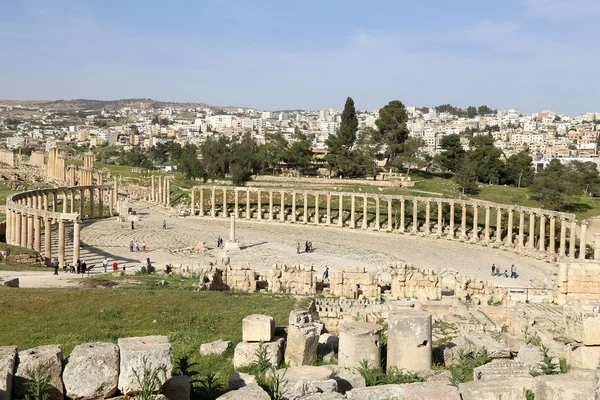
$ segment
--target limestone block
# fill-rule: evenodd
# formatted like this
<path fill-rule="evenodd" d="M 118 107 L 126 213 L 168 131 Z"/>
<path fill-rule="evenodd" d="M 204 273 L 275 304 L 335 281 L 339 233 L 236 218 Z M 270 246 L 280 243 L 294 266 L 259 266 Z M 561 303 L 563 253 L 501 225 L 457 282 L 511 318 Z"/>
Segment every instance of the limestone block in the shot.
<path fill-rule="evenodd" d="M 523 363 L 527 367 L 531 373 L 541 373 L 541 364 L 543 360 L 542 354 L 540 348 L 531 344 L 526 344 L 528 345 L 523 346 L 518 350 L 518 354 L 515 361 Z"/>
<path fill-rule="evenodd" d="M 164 367 L 166 370 L 158 374 L 161 385 L 168 381 L 172 377 L 173 361 L 173 357 L 172 348 L 167 336 L 148 336 L 144 337 L 138 337 L 122 338 L 118 339 L 118 344 L 120 352 L 120 371 L 118 383 L 118 387 L 121 393 L 128 394 L 139 390 L 139 386 L 134 373 L 135 370 L 139 374 L 143 374 L 143 361 L 146 360 L 147 364 L 150 368 L 159 368 Z"/>
<path fill-rule="evenodd" d="M 109 397 L 117 391 L 119 372 L 119 348 L 114 343 L 87 343 L 75 347 L 69 357 L 64 369 L 63 377 L 66 394 L 69 398 L 76 400 L 83 400 Z"/>
<path fill-rule="evenodd" d="M 587 378 L 580 375 L 568 374 L 563 374 L 559 375 L 545 375 L 534 378 L 534 394 L 536 399 L 553 400 L 588 400 L 594 398 L 595 384 L 591 375 Z"/>
<path fill-rule="evenodd" d="M 272 400 L 268 393 L 259 386 L 255 384 L 244 386 L 236 390 L 228 392 L 221 396 L 216 399 L 218 400 Z"/>
<path fill-rule="evenodd" d="M 264 315 L 254 314 L 244 318 L 242 322 L 242 334 L 244 342 L 269 342 L 273 338 L 275 327 L 274 319 L 272 317 Z"/>
<path fill-rule="evenodd" d="M 489 359 L 506 358 L 510 358 L 511 356 L 510 349 L 506 345 L 499 342 L 494 339 L 490 336 L 486 334 L 478 332 L 469 332 L 464 335 L 464 339 L 467 345 L 468 351 L 472 351 L 478 348 L 485 347 L 487 351 Z"/>
<path fill-rule="evenodd" d="M 191 392 L 191 384 L 189 378 L 186 376 L 174 376 L 162 386 L 161 390 L 161 394 L 167 397 L 168 400 L 189 400 Z"/>
<path fill-rule="evenodd" d="M 63 358 L 61 345 L 46 345 L 19 352 L 18 356 L 19 362 L 13 381 L 13 394 L 14 398 L 23 398 L 28 391 L 28 384 L 31 378 L 29 371 L 35 372 L 37 367 L 41 365 L 47 366 L 47 372 L 51 378 L 49 383 L 51 387 L 50 394 L 50 400 L 64 399 L 64 393 L 62 375 L 62 366 Z"/>
<path fill-rule="evenodd" d="M 242 342 L 235 347 L 233 361 L 234 368 L 239 369 L 239 368 L 251 365 L 256 359 L 256 353 L 259 349 L 262 343 L 246 343 Z M 265 349 L 267 358 L 272 365 L 276 366 L 280 364 L 282 360 L 284 343 L 284 338 L 274 337 L 272 341 L 264 343 L 262 345 Z"/>
<path fill-rule="evenodd" d="M 404 390 L 402 386 L 403 385 L 390 384 L 386 385 L 374 386 L 354 389 L 346 392 L 346 398 L 349 400 L 371 400 L 396 399 L 404 399 Z"/>
<path fill-rule="evenodd" d="M 333 371 L 326 366 L 301 366 L 297 367 L 293 367 L 285 369 L 281 369 L 277 371 L 277 374 L 287 380 L 289 386 L 292 386 L 301 381 L 327 381 L 332 377 Z"/>
<path fill-rule="evenodd" d="M 0 347 L 0 400 L 10 400 L 11 398 L 13 379 L 17 355 L 17 346 L 7 346 L 5 347 Z"/>
<path fill-rule="evenodd" d="M 403 400 L 461 400 L 457 387 L 450 386 L 443 382 L 421 382 L 419 383 L 403 384 L 404 395 Z"/>
<path fill-rule="evenodd" d="M 228 383 L 229 390 L 235 390 L 245 386 L 254 384 L 254 386 L 258 384 L 255 376 L 249 374 L 243 373 L 236 371 L 231 376 Z"/>
<path fill-rule="evenodd" d="M 577 345 L 568 347 L 567 358 L 568 363 L 571 367 L 576 368 L 592 370 L 596 369 L 596 368 L 600 362 L 600 346 L 581 346 Z"/>
<path fill-rule="evenodd" d="M 337 400 L 346 399 L 346 398 L 343 394 L 339 393 L 317 393 L 308 395 L 302 397 L 302 400 Z"/>
<path fill-rule="evenodd" d="M 313 365 L 317 358 L 317 349 L 321 327 L 313 324 L 307 324 L 302 326 L 292 325 L 288 326 L 288 332 L 285 353 L 285 361 L 292 367 L 296 367 L 304 365 Z"/>
<path fill-rule="evenodd" d="M 366 382 L 364 378 L 354 370 L 342 368 L 336 365 L 328 365 L 324 367 L 328 367 L 333 373 L 333 378 L 337 383 L 339 393 L 345 393 L 353 389 L 362 388 L 366 387 Z"/>
<path fill-rule="evenodd" d="M 588 346 L 596 345 L 600 345 L 600 314 L 595 312 L 587 312 L 583 310 L 569 307 L 565 309 L 565 321 L 567 329 L 567 335 L 576 341 L 584 344 Z"/>
<path fill-rule="evenodd" d="M 518 361 L 505 359 L 496 359 L 484 365 L 474 369 L 474 380 L 510 380 L 518 378 L 524 378 L 529 379 L 531 376 L 529 367 Z"/>
<path fill-rule="evenodd" d="M 220 340 L 215 341 L 210 343 L 201 344 L 200 349 L 200 354 L 204 356 L 211 355 L 221 355 L 225 352 L 231 347 L 232 343 L 231 341 Z"/>
<path fill-rule="evenodd" d="M 388 366 L 395 366 L 400 369 L 412 370 L 413 371 L 430 369 L 432 364 L 432 314 L 422 311 L 404 310 L 391 312 L 388 317 L 388 343 L 387 360 Z"/>
<path fill-rule="evenodd" d="M 381 363 L 380 344 L 380 338 L 382 327 L 381 325 L 363 322 L 346 322 L 339 325 L 339 343 L 338 366 L 352 369 L 360 366 L 360 364 L 364 359 L 372 366 L 379 367 Z"/>
<path fill-rule="evenodd" d="M 516 379 L 508 381 L 483 381 L 479 380 L 460 384 L 458 390 L 461 396 L 462 400 L 522 400 L 526 398 L 526 390 L 532 390 L 532 379 Z M 546 398 L 539 397 L 541 400 Z"/>

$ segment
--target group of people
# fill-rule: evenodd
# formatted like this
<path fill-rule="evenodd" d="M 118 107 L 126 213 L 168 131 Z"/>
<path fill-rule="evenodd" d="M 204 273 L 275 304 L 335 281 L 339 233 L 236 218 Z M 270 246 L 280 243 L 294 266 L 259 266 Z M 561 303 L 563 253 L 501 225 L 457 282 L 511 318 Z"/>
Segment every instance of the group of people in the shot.
<path fill-rule="evenodd" d="M 305 248 L 304 252 L 307 253 L 312 252 L 313 250 L 312 242 L 310 241 L 306 241 L 305 244 Z M 300 243 L 297 243 L 296 250 L 297 250 L 297 254 L 300 254 L 300 247 L 301 249 Z"/>
<path fill-rule="evenodd" d="M 87 263 L 81 258 L 76 261 L 75 265 L 70 265 L 70 267 L 68 263 L 65 259 L 62 267 L 64 273 L 71 273 L 84 274 L 87 270 Z M 58 275 L 59 263 L 58 259 L 54 263 L 54 275 Z"/>
<path fill-rule="evenodd" d="M 105 273 L 109 272 L 108 271 L 109 262 L 106 256 L 103 261 L 104 274 Z M 118 270 L 119 269 L 117 261 L 115 260 L 112 265 L 113 272 Z M 125 265 L 123 265 L 123 270 L 125 270 Z"/>
<path fill-rule="evenodd" d="M 514 263 L 511 267 L 510 277 L 507 270 L 506 269 L 502 272 L 501 268 L 499 266 L 495 266 L 495 264 L 492 264 L 491 270 L 492 276 L 503 276 L 506 278 L 512 278 L 516 279 L 518 276 Z"/>
<path fill-rule="evenodd" d="M 140 244 L 136 239 L 135 241 L 131 240 L 129 244 L 130 252 L 134 252 L 134 248 L 138 253 L 140 250 Z M 146 243 L 144 242 L 142 242 L 141 247 L 142 251 L 145 252 L 146 252 Z"/>

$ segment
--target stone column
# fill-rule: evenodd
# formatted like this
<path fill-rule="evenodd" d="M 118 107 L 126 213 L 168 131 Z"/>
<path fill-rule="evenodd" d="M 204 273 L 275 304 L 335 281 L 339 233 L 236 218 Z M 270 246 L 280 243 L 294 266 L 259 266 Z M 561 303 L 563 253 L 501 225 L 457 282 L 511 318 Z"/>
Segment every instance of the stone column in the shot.
<path fill-rule="evenodd" d="M 577 225 L 575 220 L 574 220 L 572 221 L 571 222 L 570 237 L 569 252 L 569 258 L 573 259 L 575 258 L 576 242 L 576 229 Z"/>
<path fill-rule="evenodd" d="M 27 247 L 27 239 L 28 231 L 27 233 L 28 223 L 28 218 L 27 214 L 23 213 L 21 215 L 21 230 L 20 247 Z"/>
<path fill-rule="evenodd" d="M 59 218 L 58 241 L 58 257 L 59 265 L 63 265 L 65 258 L 65 225 L 63 220 Z"/>
<path fill-rule="evenodd" d="M 195 190 L 193 187 L 191 190 L 191 215 L 194 216 L 195 214 Z"/>
<path fill-rule="evenodd" d="M 555 249 L 555 239 L 556 221 L 556 217 L 551 215 L 550 219 L 550 223 L 549 242 L 549 246 L 548 250 L 551 254 L 555 254 L 556 250 Z"/>
<path fill-rule="evenodd" d="M 380 197 L 378 196 L 376 196 L 376 211 L 375 228 L 376 230 L 380 230 L 380 225 L 381 227 L 380 220 Z"/>
<path fill-rule="evenodd" d="M 273 191 L 269 191 L 269 218 L 268 216 L 269 221 L 273 221 L 273 216 L 274 212 L 273 205 Z"/>
<path fill-rule="evenodd" d="M 250 215 L 251 211 L 250 212 L 251 206 L 251 201 L 250 203 L 251 198 L 250 197 L 250 193 L 249 189 L 247 189 L 246 194 L 246 219 L 250 219 Z"/>
<path fill-rule="evenodd" d="M 541 214 L 540 216 L 539 245 L 538 247 L 539 251 L 544 251 L 546 250 L 545 245 L 545 230 L 546 218 L 544 214 Z"/>
<path fill-rule="evenodd" d="M 35 229 L 34 250 L 39 253 L 41 253 L 41 247 L 42 249 L 41 242 L 41 217 L 35 217 L 35 225 L 34 229 Z"/>
<path fill-rule="evenodd" d="M 157 203 L 163 202 L 162 201 L 162 177 L 159 176 L 157 180 L 158 180 L 158 194 Z"/>
<path fill-rule="evenodd" d="M 110 217 L 114 215 L 113 204 L 114 194 L 114 190 L 112 189 L 108 189 L 109 210 Z"/>
<path fill-rule="evenodd" d="M 94 197 L 94 193 L 95 189 L 93 188 L 91 188 L 89 192 L 90 199 L 89 200 L 89 209 L 90 211 L 89 218 L 94 218 L 94 211 L 95 206 Z"/>
<path fill-rule="evenodd" d="M 303 197 L 303 223 L 306 224 L 308 223 L 308 193 L 306 192 L 304 192 Z"/>
<path fill-rule="evenodd" d="M 63 201 L 62 207 L 62 211 L 63 213 L 67 213 L 67 195 L 66 191 L 63 191 L 61 196 L 62 198 L 62 203 Z"/>
<path fill-rule="evenodd" d="M 85 208 L 85 191 L 84 189 L 80 189 L 80 215 L 82 219 L 84 216 Z"/>
<path fill-rule="evenodd" d="M 350 224 L 350 228 L 354 229 L 355 227 L 355 199 L 356 199 L 354 194 L 352 194 L 351 199 L 351 207 Z"/>
<path fill-rule="evenodd" d="M 513 231 L 513 209 L 508 209 L 507 211 L 508 215 L 507 232 L 506 236 L 505 243 L 512 247 L 513 244 L 513 237 L 512 239 Z"/>
<path fill-rule="evenodd" d="M 331 194 L 328 193 L 327 196 L 327 206 L 326 204 L 327 209 L 326 220 L 326 224 L 329 225 L 331 224 Z"/>
<path fill-rule="evenodd" d="M 319 223 L 320 216 L 319 213 L 319 194 L 318 192 L 314 194 L 315 200 L 315 224 L 318 225 Z"/>
<path fill-rule="evenodd" d="M 262 193 L 260 189 L 258 189 L 257 192 L 257 206 L 258 214 L 257 219 L 260 220 L 262 219 Z"/>
<path fill-rule="evenodd" d="M 51 246 L 51 220 L 52 219 L 48 218 L 44 220 L 44 230 L 45 228 L 44 237 L 45 241 L 44 250 L 44 255 L 50 262 L 51 260 L 52 255 Z"/>
<path fill-rule="evenodd" d="M 280 216 L 279 214 L 280 220 L 281 222 L 285 222 L 286 218 L 285 211 L 285 191 L 281 191 L 280 196 Z"/>
<path fill-rule="evenodd" d="M 400 213 L 400 224 L 399 229 L 398 227 L 399 232 L 404 233 L 405 231 L 405 198 L 403 197 L 401 198 Z"/>
<path fill-rule="evenodd" d="M 52 193 L 53 195 L 52 212 L 56 212 L 57 203 L 58 195 L 57 191 L 53 191 Z"/>
<path fill-rule="evenodd" d="M 169 209 L 171 206 L 170 187 L 170 179 L 168 176 L 166 179 L 166 188 L 167 186 L 166 195 L 166 204 Z"/>
<path fill-rule="evenodd" d="M 70 198 L 71 196 L 70 205 L 70 212 L 72 213 L 76 212 L 74 211 L 75 207 L 75 191 L 71 189 L 70 192 Z"/>
<path fill-rule="evenodd" d="M 431 369 L 432 363 L 432 315 L 426 312 L 409 310 L 404 311 L 389 312 L 388 323 L 388 340 L 387 365 L 396 367 L 400 370 L 409 370 L 414 371 Z"/>
<path fill-rule="evenodd" d="M 236 218 L 238 218 L 240 217 L 239 212 L 239 191 L 236 189 L 234 189 L 234 214 Z"/>
<path fill-rule="evenodd" d="M 476 242 L 479 240 L 478 223 L 478 207 L 477 205 L 473 205 L 473 236 L 472 240 Z"/>
<path fill-rule="evenodd" d="M 415 235 L 418 231 L 418 200 L 414 199 L 413 202 L 413 208 L 412 227 L 412 231 Z"/>
<path fill-rule="evenodd" d="M 461 234 L 460 236 L 462 240 L 465 240 L 466 238 L 466 204 L 463 203 L 461 206 L 462 206 L 461 223 Z"/>
<path fill-rule="evenodd" d="M 497 207 L 497 218 L 496 223 L 495 242 L 499 244 L 500 244 L 502 240 L 502 226 L 501 228 L 502 220 L 502 208 L 498 207 Z"/>
<path fill-rule="evenodd" d="M 351 370 L 359 367 L 363 361 L 372 367 L 378 367 L 381 363 L 381 357 L 380 350 L 382 325 L 364 322 L 344 322 L 339 325 L 339 341 L 338 364 L 341 368 L 347 368 Z"/>
<path fill-rule="evenodd" d="M 527 247 L 532 249 L 536 246 L 534 246 L 535 240 L 535 221 L 536 217 L 534 213 L 530 211 L 529 220 L 529 238 Z"/>
<path fill-rule="evenodd" d="M 427 236 L 430 232 L 430 211 L 431 207 L 430 202 L 428 199 L 426 202 L 426 210 L 424 231 Z"/>
<path fill-rule="evenodd" d="M 449 228 L 450 232 L 449 233 L 449 237 L 452 239 L 456 238 L 455 237 L 455 204 L 452 200 L 450 203 Z"/>
<path fill-rule="evenodd" d="M 22 219 L 21 212 L 17 211 L 15 213 L 15 222 L 14 237 L 13 244 L 17 246 L 21 246 L 22 228 Z"/>
<path fill-rule="evenodd" d="M 211 189 L 211 215 L 212 217 L 216 217 L 216 189 L 217 188 L 213 187 Z"/>
<path fill-rule="evenodd" d="M 112 204 L 112 209 L 116 208 L 117 207 L 118 197 L 118 182 L 116 176 L 115 176 L 113 180 L 113 190 L 111 198 Z"/>
<path fill-rule="evenodd" d="M 296 222 L 296 200 L 297 195 L 295 191 L 293 192 L 292 193 L 292 222 Z"/>
<path fill-rule="evenodd" d="M 368 227 L 368 197 L 366 193 L 363 198 L 363 212 L 362 225 L 362 229 L 367 229 Z"/>
<path fill-rule="evenodd" d="M 103 197 L 104 193 L 104 189 L 100 188 L 99 190 L 98 188 L 98 203 L 99 213 L 99 217 L 103 217 L 103 201 L 104 201 Z"/>
<path fill-rule="evenodd" d="M 440 201 L 438 201 L 437 222 L 437 235 L 441 237 L 443 233 L 443 203 Z"/>
<path fill-rule="evenodd" d="M 155 185 L 154 176 L 151 176 L 151 188 L 150 199 L 151 201 L 155 201 Z M 192 190 L 192 196 L 193 194 L 193 188 Z"/>
<path fill-rule="evenodd" d="M 579 259 L 584 260 L 586 259 L 586 254 L 587 238 L 586 234 L 587 230 L 587 224 L 588 224 L 586 220 L 581 221 L 580 239 L 579 258 Z"/>
<path fill-rule="evenodd" d="M 80 225 L 79 221 L 73 221 L 73 259 L 72 261 L 74 265 L 80 257 Z"/>
<path fill-rule="evenodd" d="M 484 240 L 487 242 L 491 241 L 490 240 L 490 207 L 486 205 L 485 210 L 485 221 L 484 236 Z"/>
<path fill-rule="evenodd" d="M 566 222 L 565 218 L 561 218 L 561 223 L 559 245 L 559 255 L 564 257 L 566 254 Z"/>
<path fill-rule="evenodd" d="M 228 218 L 229 216 L 228 217 L 227 199 L 227 189 L 225 188 L 223 188 L 222 194 L 223 192 L 223 197 L 222 202 L 223 200 L 223 205 L 222 210 L 223 208 L 223 213 L 222 218 Z"/>
<path fill-rule="evenodd" d="M 517 243 L 519 247 L 524 247 L 524 233 L 525 215 L 523 211 L 519 211 L 519 226 L 518 241 Z"/>
<path fill-rule="evenodd" d="M 387 222 L 387 231 L 390 231 L 390 233 L 393 229 L 393 209 L 392 204 L 393 206 L 393 201 L 391 197 L 389 199 L 388 197 L 388 202 L 387 209 L 388 213 Z"/>
<path fill-rule="evenodd" d="M 12 244 L 12 210 L 11 210 L 7 208 L 6 211 L 6 218 L 5 231 L 6 243 L 8 244 Z"/>
<path fill-rule="evenodd" d="M 204 187 L 203 187 L 199 189 L 199 197 L 200 195 L 199 204 L 199 214 L 200 216 L 204 216 Z M 237 192 L 236 193 L 237 195 Z"/>
<path fill-rule="evenodd" d="M 33 229 L 34 223 L 32 214 L 27 217 L 27 248 L 32 249 L 34 248 L 34 233 Z"/>
<path fill-rule="evenodd" d="M 44 211 L 48 211 L 48 194 L 44 192 L 43 195 L 43 209 Z"/>
<path fill-rule="evenodd" d="M 338 225 L 341 227 L 343 227 L 344 221 L 344 217 L 343 212 L 344 208 L 343 201 L 343 196 L 341 193 L 339 196 L 338 219 Z"/>

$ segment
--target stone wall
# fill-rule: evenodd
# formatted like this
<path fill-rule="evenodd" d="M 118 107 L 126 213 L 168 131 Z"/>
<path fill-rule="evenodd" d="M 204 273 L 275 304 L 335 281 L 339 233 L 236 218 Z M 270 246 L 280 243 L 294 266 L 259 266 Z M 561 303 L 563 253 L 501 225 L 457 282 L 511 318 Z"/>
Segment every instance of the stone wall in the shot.
<path fill-rule="evenodd" d="M 6 164 L 10 166 L 15 166 L 15 161 L 13 152 L 9 150 L 0 150 L 0 163 L 2 163 Z"/>
<path fill-rule="evenodd" d="M 384 186 L 387 187 L 412 187 L 416 184 L 410 180 L 412 178 L 402 175 L 398 175 L 398 179 L 387 180 L 382 180 L 380 174 L 377 180 L 351 179 L 331 179 L 321 178 L 287 177 L 266 175 L 264 176 L 258 176 L 254 177 L 253 181 L 270 182 L 278 183 L 285 182 L 290 182 L 306 184 L 317 184 L 334 185 L 338 183 L 346 185 L 347 184 L 372 185 L 380 187 Z M 252 180 L 248 183 L 252 185 Z"/>
<path fill-rule="evenodd" d="M 406 265 L 403 265 L 398 268 L 393 269 L 392 274 L 392 280 L 391 291 L 392 297 L 396 299 L 407 298 L 414 298 L 420 300 L 441 300 L 442 296 L 442 284 L 440 271 L 432 269 L 423 269 L 413 268 Z"/>
<path fill-rule="evenodd" d="M 559 269 L 556 289 L 557 293 L 557 300 L 558 304 L 563 305 L 567 304 L 572 305 L 584 305 L 597 303 L 600 296 L 600 264 L 592 262 L 580 262 L 576 263 L 563 263 L 559 264 Z"/>
<path fill-rule="evenodd" d="M 32 166 L 37 167 L 41 169 L 45 169 L 45 165 L 44 152 L 33 151 L 32 152 L 27 163 Z"/>
<path fill-rule="evenodd" d="M 478 280 L 474 277 L 462 277 L 457 279 L 454 292 L 455 297 L 460 300 L 469 300 L 479 304 L 487 304 L 490 300 L 494 302 L 504 302 L 507 297 L 507 293 L 505 289 L 495 286 L 490 282 Z"/>

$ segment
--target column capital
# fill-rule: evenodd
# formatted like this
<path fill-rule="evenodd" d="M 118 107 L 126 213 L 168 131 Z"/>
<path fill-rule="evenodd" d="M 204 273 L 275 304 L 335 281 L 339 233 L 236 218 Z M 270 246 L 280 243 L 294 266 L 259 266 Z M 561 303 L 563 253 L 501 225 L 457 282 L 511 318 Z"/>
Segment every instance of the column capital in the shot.
<path fill-rule="evenodd" d="M 583 227 L 585 225 L 586 227 L 588 223 L 587 220 L 583 220 L 582 219 L 581 224 Z"/>

